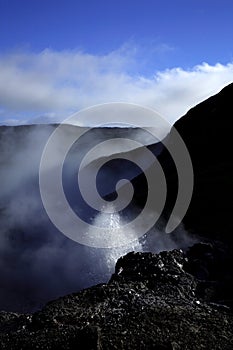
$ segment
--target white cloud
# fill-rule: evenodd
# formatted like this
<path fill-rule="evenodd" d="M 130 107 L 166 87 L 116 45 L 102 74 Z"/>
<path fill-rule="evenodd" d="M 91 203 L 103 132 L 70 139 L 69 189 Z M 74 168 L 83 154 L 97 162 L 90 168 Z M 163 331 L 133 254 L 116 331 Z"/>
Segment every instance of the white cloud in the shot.
<path fill-rule="evenodd" d="M 164 71 L 156 72 L 151 78 L 136 74 L 138 64 L 135 51 L 126 46 L 102 56 L 97 56 L 75 51 L 58 52 L 47 50 L 40 53 L 17 53 L 0 56 L 0 122 L 16 124 L 20 122 L 32 121 L 34 116 L 36 122 L 50 120 L 61 119 L 82 108 L 96 104 L 116 101 L 136 103 L 154 108 L 172 122 L 182 115 L 194 105 L 217 92 L 223 87 L 232 81 L 233 73 L 233 62 L 226 65 L 218 64 L 212 66 L 207 63 L 203 63 L 188 70 L 180 68 L 168 69 Z"/>

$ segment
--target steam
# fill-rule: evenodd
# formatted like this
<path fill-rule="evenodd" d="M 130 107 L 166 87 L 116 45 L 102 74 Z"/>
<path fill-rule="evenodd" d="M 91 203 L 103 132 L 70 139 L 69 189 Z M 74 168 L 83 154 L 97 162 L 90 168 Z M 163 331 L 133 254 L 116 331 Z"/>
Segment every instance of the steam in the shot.
<path fill-rule="evenodd" d="M 113 239 L 121 242 L 121 246 L 117 248 L 105 249 L 87 247 L 70 240 L 58 231 L 49 220 L 41 202 L 39 187 L 38 172 L 42 151 L 55 126 L 45 126 L 9 127 L 0 127 L 0 181 L 1 185 L 0 202 L 0 274 L 1 278 L 0 293 L 0 309 L 24 312 L 30 312 L 39 308 L 49 300 L 87 287 L 100 282 L 107 282 L 114 270 L 115 263 L 118 258 L 130 251 L 150 251 L 157 252 L 190 245 L 193 241 L 181 227 L 175 235 L 164 235 L 158 228 L 152 228 L 148 234 L 140 239 L 134 236 L 134 232 L 125 232 L 124 225 L 129 218 L 118 213 L 107 214 L 101 213 L 88 213 L 79 196 L 75 196 L 76 204 L 86 217 L 92 217 L 93 228 L 99 226 L 112 227 Z M 103 136 L 101 130 L 97 130 L 86 137 L 79 146 L 71 150 L 71 156 L 67 161 L 67 171 L 63 179 L 68 183 L 67 192 L 69 195 L 69 186 L 76 184 L 76 160 L 77 149 L 81 155 L 89 145 L 97 142 Z M 73 126 L 67 126 L 64 131 L 68 138 L 70 132 L 75 132 Z M 120 226 L 122 230 L 120 235 L 114 237 L 114 229 Z M 132 241 L 129 245 L 126 238 L 132 237 Z M 72 203 L 73 198 L 69 198 Z"/>
<path fill-rule="evenodd" d="M 114 210 L 112 203 L 109 203 L 101 212 L 97 214 L 92 223 L 93 227 L 89 230 L 88 234 L 92 234 L 96 227 L 111 228 L 112 233 L 111 237 L 111 241 L 109 245 L 114 248 L 105 249 L 104 259 L 106 264 L 107 270 L 110 274 L 114 271 L 114 267 L 116 262 L 118 258 L 130 251 L 143 251 L 143 245 L 136 235 L 134 231 L 127 231 L 123 228 L 126 222 L 120 214 L 116 212 L 109 212 Z M 129 245 L 129 238 L 132 241 Z"/>
<path fill-rule="evenodd" d="M 158 253 L 165 250 L 167 251 L 179 248 L 184 249 L 191 246 L 195 243 L 197 243 L 197 239 L 190 234 L 183 228 L 182 224 L 171 234 L 166 234 L 158 228 L 154 227 L 145 235 L 139 239 L 133 231 L 127 231 L 123 228 L 127 220 L 117 213 L 107 214 L 103 212 L 98 213 L 93 222 L 93 231 L 95 226 L 108 227 L 112 227 L 112 242 L 110 242 L 110 246 L 118 245 L 118 247 L 109 249 L 105 249 L 104 253 L 103 262 L 106 266 L 110 275 L 114 270 L 116 261 L 122 256 L 131 251 L 142 252 L 151 251 L 149 252 Z M 105 210 L 112 209 L 112 204 L 110 203 L 108 208 L 104 208 Z M 128 243 L 130 237 L 132 243 Z M 117 231 L 117 235 L 113 234 Z M 92 232 L 88 232 L 90 235 Z"/>

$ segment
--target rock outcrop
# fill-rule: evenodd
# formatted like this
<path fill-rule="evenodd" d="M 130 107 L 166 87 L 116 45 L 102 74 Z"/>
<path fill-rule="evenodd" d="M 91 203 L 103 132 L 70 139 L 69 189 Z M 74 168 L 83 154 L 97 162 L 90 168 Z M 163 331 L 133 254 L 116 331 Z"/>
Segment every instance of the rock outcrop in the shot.
<path fill-rule="evenodd" d="M 108 283 L 95 286 L 77 293 L 69 295 L 49 303 L 40 311 L 32 315 L 21 315 L 4 313 L 0 313 L 0 331 L 1 349 L 129 349 L 233 349 L 233 314 L 229 308 L 209 302 L 200 298 L 198 287 L 201 281 L 186 271 L 193 270 L 198 257 L 203 258 L 202 251 L 208 250 L 206 245 L 198 245 L 186 254 L 179 250 L 164 252 L 159 254 L 131 252 L 117 261 L 115 272 Z M 196 276 L 200 268 L 199 264 L 195 271 Z"/>

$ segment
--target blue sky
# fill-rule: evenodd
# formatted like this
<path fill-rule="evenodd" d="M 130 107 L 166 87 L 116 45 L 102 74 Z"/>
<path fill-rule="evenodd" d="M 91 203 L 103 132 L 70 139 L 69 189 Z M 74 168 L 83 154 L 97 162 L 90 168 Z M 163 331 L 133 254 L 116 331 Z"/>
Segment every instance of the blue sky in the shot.
<path fill-rule="evenodd" d="M 72 112 L 96 103 L 115 101 L 139 102 L 150 107 L 156 108 L 172 120 L 185 113 L 188 108 L 217 91 L 232 80 L 233 74 L 233 0 L 215 1 L 199 0 L 193 1 L 173 0 L 117 0 L 89 0 L 85 1 L 65 0 L 0 0 L 0 123 L 14 123 L 61 118 Z"/>

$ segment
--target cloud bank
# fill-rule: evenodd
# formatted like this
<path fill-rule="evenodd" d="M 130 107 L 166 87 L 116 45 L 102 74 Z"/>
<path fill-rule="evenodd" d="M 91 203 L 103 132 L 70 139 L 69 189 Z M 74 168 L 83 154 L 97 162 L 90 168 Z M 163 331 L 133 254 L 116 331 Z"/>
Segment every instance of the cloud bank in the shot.
<path fill-rule="evenodd" d="M 172 123 L 195 105 L 218 91 L 232 81 L 233 71 L 233 62 L 225 65 L 218 63 L 212 66 L 207 63 L 203 63 L 188 70 L 179 67 L 156 72 L 151 76 L 137 74 L 141 66 L 135 51 L 126 47 L 124 47 L 104 55 L 92 55 L 78 51 L 66 51 L 58 52 L 47 49 L 40 53 L 22 52 L 5 54 L 0 56 L 0 124 L 17 124 L 56 121 L 61 121 L 72 113 L 84 108 L 97 104 L 109 102 L 126 102 L 135 103 L 154 108 Z M 83 121 L 83 123 L 88 125 L 88 121 Z"/>

